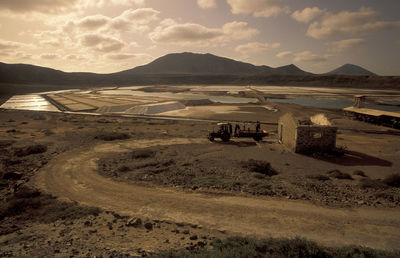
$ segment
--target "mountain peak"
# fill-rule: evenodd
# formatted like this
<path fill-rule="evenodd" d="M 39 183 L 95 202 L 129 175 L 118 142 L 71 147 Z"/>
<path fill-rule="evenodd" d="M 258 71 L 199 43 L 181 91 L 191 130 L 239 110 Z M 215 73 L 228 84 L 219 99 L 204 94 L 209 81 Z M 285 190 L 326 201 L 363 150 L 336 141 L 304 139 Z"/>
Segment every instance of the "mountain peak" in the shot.
<path fill-rule="evenodd" d="M 295 65 L 294 64 L 290 64 L 288 65 L 287 65 L 275 68 L 275 71 L 281 74 L 285 74 L 300 75 L 310 75 L 311 73 L 306 72 L 302 70 Z"/>
<path fill-rule="evenodd" d="M 376 74 L 360 66 L 348 63 L 343 65 L 338 68 L 327 73 L 329 75 L 344 75 L 363 76 L 376 76 Z"/>
<path fill-rule="evenodd" d="M 146 65 L 140 66 L 127 71 L 129 72 L 147 74 L 211 74 L 215 75 L 220 74 L 239 74 L 243 75 L 248 74 L 257 74 L 264 71 L 270 67 L 261 67 L 227 58 L 213 55 L 209 53 L 203 54 L 187 52 L 181 53 L 172 53 L 161 57 Z"/>

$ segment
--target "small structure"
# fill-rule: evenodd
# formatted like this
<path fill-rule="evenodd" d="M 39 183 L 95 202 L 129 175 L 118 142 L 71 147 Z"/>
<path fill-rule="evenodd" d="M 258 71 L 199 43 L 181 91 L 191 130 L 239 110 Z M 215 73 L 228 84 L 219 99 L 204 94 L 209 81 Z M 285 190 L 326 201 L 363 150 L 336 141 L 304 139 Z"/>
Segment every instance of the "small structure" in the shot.
<path fill-rule="evenodd" d="M 366 100 L 366 96 L 364 95 L 355 95 L 355 100 L 354 107 L 361 108 L 365 107 L 364 106 L 365 100 Z"/>
<path fill-rule="evenodd" d="M 278 128 L 279 142 L 287 146 L 288 148 L 297 153 L 306 153 L 319 151 L 324 152 L 333 150 L 336 146 L 336 141 L 337 127 L 333 127 L 325 116 L 326 115 L 320 114 L 307 119 L 303 119 L 295 118 L 292 113 L 287 113 L 280 118 L 278 124 Z"/>

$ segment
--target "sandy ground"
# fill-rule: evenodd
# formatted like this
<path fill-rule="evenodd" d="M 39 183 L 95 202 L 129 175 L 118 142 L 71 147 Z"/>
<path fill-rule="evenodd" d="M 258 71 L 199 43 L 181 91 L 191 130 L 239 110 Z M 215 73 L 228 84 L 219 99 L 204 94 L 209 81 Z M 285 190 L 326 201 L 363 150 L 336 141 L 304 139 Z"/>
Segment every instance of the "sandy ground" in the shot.
<path fill-rule="evenodd" d="M 15 256 L 40 255 L 50 256 L 131 254 L 136 255 L 168 249 L 207 246 L 212 238 L 233 235 L 253 235 L 259 237 L 288 237 L 301 236 L 331 246 L 353 244 L 382 249 L 398 248 L 400 237 L 400 194 L 398 188 L 383 186 L 365 189 L 361 187 L 364 177 L 353 175 L 353 171 L 362 171 L 369 180 L 382 179 L 400 170 L 400 137 L 388 129 L 346 119 L 340 112 L 321 109 L 303 108 L 293 105 L 277 104 L 279 112 L 272 112 L 258 105 L 220 106 L 212 113 L 199 112 L 198 116 L 205 119 L 277 122 L 279 116 L 289 111 L 304 116 L 324 112 L 339 129 L 337 145 L 347 148 L 349 154 L 339 158 L 313 157 L 291 153 L 277 142 L 275 125 L 263 125 L 272 134 L 259 144 L 249 140 L 236 140 L 226 144 L 207 141 L 206 135 L 215 124 L 207 122 L 162 120 L 114 117 L 103 117 L 55 113 L 41 113 L 25 111 L 0 111 L 1 173 L 1 197 L 5 205 L 25 185 L 37 188 L 56 197 L 62 203 L 99 207 L 107 211 L 97 215 L 83 215 L 77 218 L 59 218 L 51 222 L 21 219 L 21 214 L 3 218 L 0 223 L 2 233 L 0 237 L 1 255 Z M 261 176 L 244 168 L 241 164 L 252 159 L 268 162 L 279 174 L 271 177 Z M 152 228 L 126 226 L 132 217 L 138 217 L 152 224 Z M 330 177 L 327 172 L 335 169 L 352 176 L 352 181 Z M 35 144 L 47 146 L 45 151 L 18 155 Z M 121 133 L 127 138 L 105 142 L 100 136 Z M 138 151 L 153 154 L 143 158 L 133 158 L 129 155 Z M 5 179 L 5 173 L 17 173 L 19 178 Z M 323 181 L 313 179 L 313 175 L 324 175 L 329 180 Z M 42 250 L 43 241 L 48 244 L 49 250 Z M 32 206 L 29 211 L 36 211 Z"/>

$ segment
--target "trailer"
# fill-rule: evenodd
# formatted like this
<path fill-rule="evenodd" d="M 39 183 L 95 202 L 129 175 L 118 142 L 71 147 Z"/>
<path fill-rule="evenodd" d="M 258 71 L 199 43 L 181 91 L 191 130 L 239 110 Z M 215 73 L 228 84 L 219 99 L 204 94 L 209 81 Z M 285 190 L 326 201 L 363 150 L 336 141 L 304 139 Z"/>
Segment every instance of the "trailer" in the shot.
<path fill-rule="evenodd" d="M 218 130 L 216 131 L 214 130 L 209 132 L 208 137 L 209 141 L 213 141 L 218 138 L 225 142 L 227 142 L 232 138 L 252 138 L 257 142 L 261 141 L 264 137 L 268 136 L 268 132 L 264 130 L 261 130 L 259 121 L 257 122 L 255 131 L 249 128 L 245 129 L 245 128 L 242 129 L 237 123 L 234 131 L 231 123 L 218 123 Z"/>

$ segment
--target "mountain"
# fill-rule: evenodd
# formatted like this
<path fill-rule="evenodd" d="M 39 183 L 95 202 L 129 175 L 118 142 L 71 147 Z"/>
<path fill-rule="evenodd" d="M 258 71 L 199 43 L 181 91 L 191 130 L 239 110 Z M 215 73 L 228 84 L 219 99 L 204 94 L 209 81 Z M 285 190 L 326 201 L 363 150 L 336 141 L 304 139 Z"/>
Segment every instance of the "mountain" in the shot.
<path fill-rule="evenodd" d="M 283 66 L 275 68 L 274 70 L 276 74 L 280 74 L 297 75 L 312 75 L 312 73 L 306 72 L 302 70 L 295 65 L 294 64 L 290 64 L 290 65 Z"/>
<path fill-rule="evenodd" d="M 12 64 L 0 63 L 0 95 L 21 94 L 31 92 L 47 91 L 61 89 L 107 86 L 175 84 L 174 85 L 206 84 L 255 85 L 323 86 L 362 88 L 398 88 L 400 84 L 400 76 L 353 76 L 357 75 L 375 75 L 360 67 L 352 65 L 346 65 L 326 74 L 314 74 L 306 72 L 292 64 L 275 68 L 263 65 L 259 66 L 209 54 L 177 53 L 163 56 L 146 65 L 119 72 L 107 74 L 85 73 L 69 73 L 49 68 L 25 64 Z"/>
<path fill-rule="evenodd" d="M 238 74 L 242 75 L 247 74 L 258 74 L 273 71 L 273 68 L 266 66 L 256 66 L 251 64 L 209 54 L 201 54 L 185 52 L 186 53 L 174 53 L 163 56 L 146 65 L 140 66 L 122 72 L 120 73 L 143 74 L 193 74 L 197 75 L 200 74 L 204 75 L 227 74 Z"/>
<path fill-rule="evenodd" d="M 334 70 L 327 73 L 329 75 L 342 75 L 361 76 L 378 76 L 362 67 L 356 65 L 350 64 L 346 64 Z"/>

